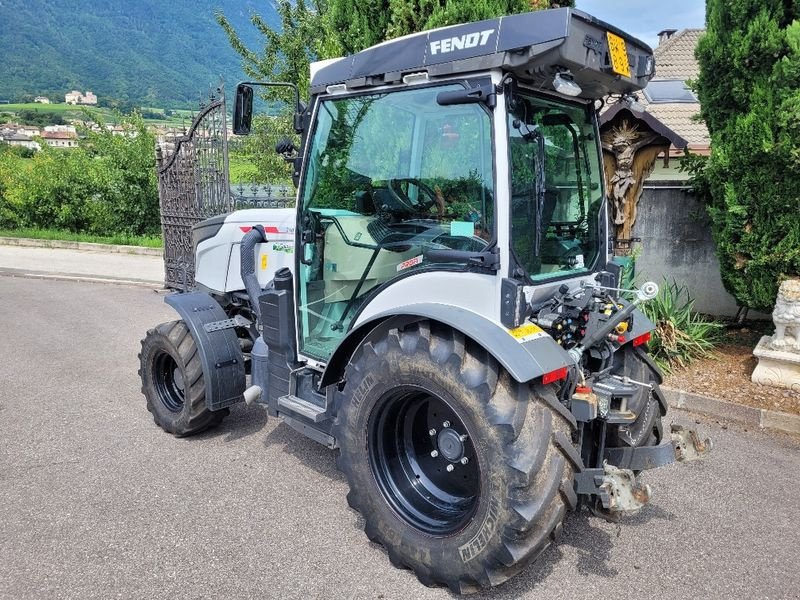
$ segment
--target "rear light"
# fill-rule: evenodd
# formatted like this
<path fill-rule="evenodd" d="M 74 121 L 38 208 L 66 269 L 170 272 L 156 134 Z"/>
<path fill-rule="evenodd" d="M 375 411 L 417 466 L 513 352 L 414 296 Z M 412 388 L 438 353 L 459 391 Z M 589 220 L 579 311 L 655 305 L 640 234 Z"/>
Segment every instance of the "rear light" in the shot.
<path fill-rule="evenodd" d="M 633 339 L 633 346 L 639 346 L 648 343 L 651 339 L 651 331 L 641 335 Z"/>
<path fill-rule="evenodd" d="M 568 367 L 563 367 L 545 374 L 542 377 L 542 384 L 548 384 L 566 378 L 568 374 Z"/>

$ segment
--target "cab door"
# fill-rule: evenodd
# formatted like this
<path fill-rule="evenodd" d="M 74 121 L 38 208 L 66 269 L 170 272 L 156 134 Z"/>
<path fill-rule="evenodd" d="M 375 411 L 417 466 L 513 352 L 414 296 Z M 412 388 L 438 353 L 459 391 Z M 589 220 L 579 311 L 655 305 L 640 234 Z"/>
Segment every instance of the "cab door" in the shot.
<path fill-rule="evenodd" d="M 465 259 L 439 255 L 432 250 L 482 251 L 494 238 L 494 185 L 492 167 L 491 113 L 481 105 L 438 105 L 438 93 L 463 89 L 464 83 L 400 89 L 396 91 L 321 99 L 316 124 L 310 143 L 298 209 L 300 244 L 298 255 L 298 338 L 300 355 L 326 363 L 350 327 L 352 321 L 373 293 L 399 279 L 420 272 L 440 269 L 457 270 L 467 267 Z"/>

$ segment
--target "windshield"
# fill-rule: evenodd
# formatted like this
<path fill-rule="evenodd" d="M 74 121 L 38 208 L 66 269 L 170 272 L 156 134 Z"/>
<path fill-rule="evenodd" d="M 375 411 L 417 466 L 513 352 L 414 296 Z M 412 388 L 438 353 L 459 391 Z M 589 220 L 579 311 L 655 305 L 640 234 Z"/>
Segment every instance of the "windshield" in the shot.
<path fill-rule="evenodd" d="M 511 98 L 508 115 L 511 186 L 511 248 L 517 262 L 532 281 L 589 271 L 602 248 L 599 238 L 599 216 L 603 200 L 599 157 L 591 107 L 564 103 L 518 92 Z"/>

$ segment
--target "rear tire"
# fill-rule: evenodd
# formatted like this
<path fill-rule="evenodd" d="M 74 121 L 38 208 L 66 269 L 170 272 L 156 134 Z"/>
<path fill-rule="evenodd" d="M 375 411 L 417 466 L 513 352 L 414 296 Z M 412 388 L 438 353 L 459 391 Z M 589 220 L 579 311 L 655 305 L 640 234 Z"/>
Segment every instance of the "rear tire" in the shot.
<path fill-rule="evenodd" d="M 660 444 L 663 437 L 661 406 L 655 396 L 658 390 L 658 376 L 651 368 L 638 354 L 638 350 L 630 346 L 625 346 L 621 353 L 621 364 L 617 370 L 617 374 L 626 376 L 635 381 L 653 384 L 654 388 L 653 392 L 641 386 L 631 402 L 638 415 L 636 421 L 629 425 L 621 426 L 611 429 L 609 444 L 616 447 L 625 446 L 637 447 L 648 446 L 654 446 Z"/>
<path fill-rule="evenodd" d="M 559 535 L 566 510 L 576 507 L 572 478 L 580 459 L 570 440 L 575 424 L 571 414 L 559 403 L 551 386 L 518 383 L 482 348 L 453 329 L 422 322 L 400 331 L 392 329 L 384 338 L 364 344 L 354 356 L 345 373 L 346 384 L 338 395 L 335 434 L 341 448 L 337 464 L 349 480 L 348 504 L 363 515 L 368 539 L 384 545 L 394 566 L 412 569 L 424 585 L 444 584 L 458 594 L 501 584 L 528 565 Z"/>
<path fill-rule="evenodd" d="M 228 408 L 218 411 L 208 411 L 205 400 L 205 385 L 200 357 L 193 337 L 183 320 L 164 323 L 149 331 L 141 343 L 140 364 L 139 374 L 142 382 L 142 392 L 146 398 L 148 410 L 152 413 L 155 423 L 164 430 L 178 437 L 188 436 L 217 425 L 228 413 Z"/>

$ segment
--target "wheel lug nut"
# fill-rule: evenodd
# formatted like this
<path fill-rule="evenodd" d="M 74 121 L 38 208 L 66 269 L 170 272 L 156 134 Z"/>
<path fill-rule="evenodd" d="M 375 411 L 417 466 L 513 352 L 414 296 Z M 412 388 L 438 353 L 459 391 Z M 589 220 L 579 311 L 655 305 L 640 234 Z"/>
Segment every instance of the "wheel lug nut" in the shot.
<path fill-rule="evenodd" d="M 436 429 L 432 428 L 429 431 L 429 435 L 431 436 L 435 436 L 437 432 L 436 433 Z"/>
<path fill-rule="evenodd" d="M 446 468 L 446 469 L 448 472 L 452 472 L 454 469 L 454 465 L 452 464 L 448 464 Z"/>
<path fill-rule="evenodd" d="M 461 442 L 466 442 L 468 438 L 468 435 L 465 434 L 461 435 L 460 438 L 459 438 Z"/>
<path fill-rule="evenodd" d="M 466 465 L 470 462 L 469 461 L 468 457 L 462 457 L 460 460 L 460 461 L 462 465 Z"/>
<path fill-rule="evenodd" d="M 438 457 L 439 453 L 437 450 L 433 450 L 430 455 L 433 459 L 434 458 Z"/>
<path fill-rule="evenodd" d="M 450 427 L 450 422 L 448 421 L 444 421 L 443 423 L 443 427 L 446 428 Z"/>

